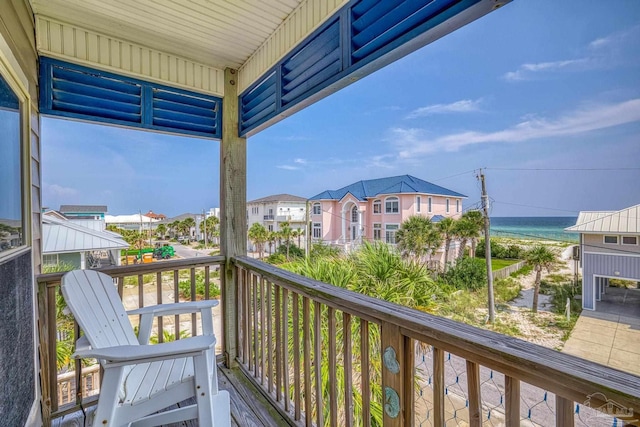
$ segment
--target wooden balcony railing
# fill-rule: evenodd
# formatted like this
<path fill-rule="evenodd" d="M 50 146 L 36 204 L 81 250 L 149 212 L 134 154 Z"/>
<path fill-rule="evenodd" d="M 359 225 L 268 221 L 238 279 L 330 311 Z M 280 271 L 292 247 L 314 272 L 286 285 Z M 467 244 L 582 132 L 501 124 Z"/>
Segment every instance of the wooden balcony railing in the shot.
<path fill-rule="evenodd" d="M 62 273 L 38 275 L 39 345 L 44 425 L 52 419 L 80 409 L 80 405 L 86 407 L 96 403 L 100 384 L 97 365 L 90 361 L 73 360 L 63 370 L 58 369 L 58 360 L 69 356 L 80 333 L 78 326 L 66 312 L 59 290 Z M 147 264 L 103 268 L 98 270 L 113 277 L 126 309 L 131 309 L 152 305 L 177 301 L 216 298 L 224 287 L 222 275 L 217 274 L 224 264 L 224 257 L 218 256 L 156 262 Z M 199 314 L 159 317 L 154 325 L 156 339 L 161 342 L 199 334 Z M 220 314 L 214 322 L 218 339 L 217 352 L 221 351 L 223 341 Z M 134 325 L 137 319 L 131 318 Z M 79 390 L 76 384 L 82 384 Z M 220 304 L 216 309 L 222 309 Z"/>
<path fill-rule="evenodd" d="M 534 344 L 359 294 L 300 276 L 247 257 L 234 258 L 238 288 L 237 360 L 248 377 L 279 410 L 298 424 L 322 426 L 504 425 L 617 426 L 640 417 L 640 378 L 620 371 Z"/>

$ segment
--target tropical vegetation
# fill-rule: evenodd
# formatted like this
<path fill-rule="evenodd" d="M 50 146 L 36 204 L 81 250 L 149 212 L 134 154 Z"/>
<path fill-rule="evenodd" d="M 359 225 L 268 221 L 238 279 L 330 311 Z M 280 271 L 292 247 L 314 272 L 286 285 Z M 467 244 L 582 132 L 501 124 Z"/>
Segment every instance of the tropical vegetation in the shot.
<path fill-rule="evenodd" d="M 536 274 L 535 278 L 533 299 L 532 306 L 532 310 L 535 314 L 538 309 L 538 303 L 541 279 L 543 268 L 550 272 L 551 268 L 557 261 L 557 255 L 553 250 L 541 244 L 537 244 L 525 253 L 525 259 L 528 264 L 532 266 Z"/>

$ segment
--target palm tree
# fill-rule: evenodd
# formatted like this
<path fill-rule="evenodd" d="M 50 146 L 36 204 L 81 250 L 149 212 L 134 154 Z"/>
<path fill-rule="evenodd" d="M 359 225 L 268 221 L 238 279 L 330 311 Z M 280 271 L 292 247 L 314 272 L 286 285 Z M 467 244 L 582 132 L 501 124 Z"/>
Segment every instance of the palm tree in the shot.
<path fill-rule="evenodd" d="M 470 238 L 471 242 L 471 257 L 475 257 L 477 243 L 479 238 L 483 233 L 484 222 L 484 218 L 483 214 L 479 211 L 469 211 L 462 215 L 473 225 L 471 236 Z"/>
<path fill-rule="evenodd" d="M 422 216 L 411 216 L 401 224 L 400 228 L 396 234 L 396 241 L 399 249 L 404 256 L 415 260 L 419 260 L 425 255 L 432 255 L 442 242 L 440 237 L 440 233 L 436 230 L 430 219 Z"/>
<path fill-rule="evenodd" d="M 156 232 L 159 237 L 163 239 L 166 234 L 167 230 L 167 226 L 164 224 L 159 224 L 156 228 Z"/>
<path fill-rule="evenodd" d="M 259 258 L 263 258 L 264 245 L 268 238 L 268 231 L 259 223 L 254 223 L 248 231 L 248 238 L 255 244 L 259 254 Z"/>
<path fill-rule="evenodd" d="M 178 232 L 180 222 L 176 220 L 176 221 L 171 222 L 168 226 L 170 233 L 171 238 L 175 237 L 176 232 Z"/>
<path fill-rule="evenodd" d="M 542 272 L 543 268 L 550 272 L 550 269 L 556 261 L 556 252 L 541 244 L 537 244 L 525 253 L 525 259 L 528 264 L 531 265 L 536 273 L 532 309 L 535 314 L 538 308 L 538 299 Z"/>
<path fill-rule="evenodd" d="M 297 235 L 298 243 L 298 247 L 301 247 L 301 237 L 305 235 L 305 230 L 302 228 L 298 229 L 297 230 Z"/>
<path fill-rule="evenodd" d="M 205 220 L 200 222 L 199 227 L 200 232 L 204 235 L 206 232 L 206 236 L 210 243 L 212 242 L 212 238 L 216 233 L 219 223 L 219 219 L 215 216 L 208 216 Z"/>
<path fill-rule="evenodd" d="M 190 217 L 187 217 L 181 222 L 190 240 L 191 236 L 191 230 L 196 224 L 194 218 Z"/>
<path fill-rule="evenodd" d="M 437 228 L 440 232 L 444 240 L 445 244 L 445 271 L 449 263 L 449 255 L 451 243 L 455 236 L 456 226 L 456 221 L 450 217 L 446 217 L 437 223 Z"/>
<path fill-rule="evenodd" d="M 460 219 L 456 221 L 455 235 L 460 239 L 460 246 L 457 258 L 462 259 L 465 254 L 466 247 L 468 242 L 473 240 L 477 238 L 480 234 L 480 230 L 475 222 L 473 218 L 469 218 L 465 212 Z"/>
<path fill-rule="evenodd" d="M 286 257 L 288 261 L 289 259 L 289 254 L 290 244 L 292 236 L 293 231 L 288 221 L 283 221 L 285 222 L 280 223 L 280 233 L 282 237 L 282 238 L 285 242 L 286 248 Z"/>
<path fill-rule="evenodd" d="M 269 255 L 272 255 L 272 248 L 275 243 L 277 239 L 277 233 L 273 231 L 268 231 L 267 234 L 267 241 L 269 248 Z"/>

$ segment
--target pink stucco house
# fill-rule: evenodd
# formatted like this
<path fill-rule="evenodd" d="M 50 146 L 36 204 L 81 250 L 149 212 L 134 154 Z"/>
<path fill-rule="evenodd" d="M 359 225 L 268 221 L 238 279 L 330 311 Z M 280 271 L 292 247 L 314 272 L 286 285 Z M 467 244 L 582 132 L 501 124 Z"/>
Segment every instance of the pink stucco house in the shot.
<path fill-rule="evenodd" d="M 414 215 L 426 216 L 437 222 L 445 217 L 459 218 L 462 213 L 462 199 L 467 196 L 409 175 L 391 177 L 360 181 L 336 190 L 327 190 L 309 199 L 310 207 L 310 218 L 312 225 L 312 238 L 317 241 L 344 244 L 378 240 L 394 244 L 396 233 L 403 221 Z"/>

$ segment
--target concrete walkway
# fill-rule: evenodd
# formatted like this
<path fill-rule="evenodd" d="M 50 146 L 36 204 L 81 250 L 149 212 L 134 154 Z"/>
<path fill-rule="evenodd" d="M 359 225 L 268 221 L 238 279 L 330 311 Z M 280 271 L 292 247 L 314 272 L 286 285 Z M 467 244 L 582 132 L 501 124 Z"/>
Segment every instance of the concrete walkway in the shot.
<path fill-rule="evenodd" d="M 571 334 L 564 347 L 563 352 L 570 354 L 624 371 L 640 376 L 640 289 L 607 288 L 603 301 L 596 303 L 596 311 L 583 310 Z"/>

